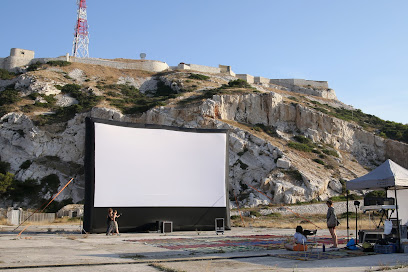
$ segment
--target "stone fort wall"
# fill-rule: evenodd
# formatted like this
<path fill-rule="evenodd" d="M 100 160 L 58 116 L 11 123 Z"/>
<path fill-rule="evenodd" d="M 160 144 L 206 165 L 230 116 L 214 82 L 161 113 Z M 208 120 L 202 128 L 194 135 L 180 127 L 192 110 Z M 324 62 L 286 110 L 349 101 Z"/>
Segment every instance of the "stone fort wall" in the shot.
<path fill-rule="evenodd" d="M 0 68 L 6 69 L 10 71 L 18 71 L 22 67 L 38 62 L 45 63 L 51 60 L 64 60 L 72 62 L 77 62 L 87 64 L 107 66 L 118 69 L 130 69 L 143 70 L 153 72 L 159 72 L 167 70 L 189 70 L 206 73 L 218 74 L 222 73 L 231 75 L 244 80 L 252 84 L 257 84 L 269 87 L 270 84 L 282 86 L 294 92 L 302 93 L 332 99 L 337 99 L 334 91 L 329 88 L 327 81 L 317 81 L 301 79 L 270 79 L 258 76 L 254 76 L 247 74 L 236 74 L 232 71 L 231 66 L 219 65 L 219 67 L 213 67 L 201 65 L 180 63 L 176 66 L 169 67 L 167 63 L 153 60 L 137 60 L 130 62 L 124 62 L 111 60 L 107 60 L 95 58 L 77 58 L 67 55 L 63 57 L 51 58 L 34 58 L 34 51 L 16 48 L 12 48 L 10 52 L 10 56 L 6 58 L 0 58 Z"/>
<path fill-rule="evenodd" d="M 170 68 L 167 63 L 153 60 L 137 60 L 133 62 L 122 62 L 118 61 L 106 60 L 94 58 L 76 58 L 68 55 L 63 57 L 51 58 L 34 58 L 34 51 L 15 48 L 10 50 L 10 56 L 6 58 L 0 58 L 0 68 L 5 69 L 11 71 L 17 71 L 19 67 L 26 66 L 38 62 L 45 63 L 51 60 L 63 60 L 72 62 L 76 62 L 88 64 L 99 65 L 106 66 L 119 69 L 133 69 L 144 70 L 154 72 L 160 72 Z"/>

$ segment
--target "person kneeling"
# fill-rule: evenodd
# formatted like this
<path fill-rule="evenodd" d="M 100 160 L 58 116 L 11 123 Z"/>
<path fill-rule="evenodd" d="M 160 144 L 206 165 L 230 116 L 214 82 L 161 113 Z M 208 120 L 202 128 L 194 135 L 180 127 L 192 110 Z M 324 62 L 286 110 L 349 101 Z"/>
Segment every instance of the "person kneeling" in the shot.
<path fill-rule="evenodd" d="M 307 250 L 307 245 L 305 245 L 307 239 L 303 233 L 303 229 L 301 226 L 297 226 L 296 228 L 296 232 L 293 237 L 293 243 L 289 243 L 285 244 L 285 248 L 288 250 L 297 251 L 303 251 Z"/>

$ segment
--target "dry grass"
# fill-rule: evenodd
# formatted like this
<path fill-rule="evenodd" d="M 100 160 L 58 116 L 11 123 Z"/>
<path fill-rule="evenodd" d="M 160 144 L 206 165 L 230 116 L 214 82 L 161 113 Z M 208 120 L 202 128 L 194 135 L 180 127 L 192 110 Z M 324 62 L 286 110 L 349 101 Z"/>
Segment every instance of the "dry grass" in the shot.
<path fill-rule="evenodd" d="M 81 219 L 77 217 L 72 218 L 66 217 L 62 217 L 64 218 L 56 218 L 52 224 L 79 224 L 81 220 Z"/>
<path fill-rule="evenodd" d="M 7 222 L 7 218 L 0 218 L 0 225 L 11 225 Z"/>
<path fill-rule="evenodd" d="M 255 218 L 243 217 L 244 225 L 240 217 L 232 219 L 231 223 L 233 227 L 250 227 L 270 228 L 287 229 L 295 229 L 297 225 L 301 225 L 304 229 L 327 229 L 326 220 L 326 215 L 315 215 L 305 214 L 301 218 L 294 215 L 282 215 L 276 218 L 266 216 L 262 216 Z M 371 229 L 375 227 L 372 221 L 369 220 L 368 216 L 364 215 L 359 215 L 358 222 L 358 229 Z M 347 219 L 339 219 L 340 225 L 336 228 L 346 230 L 347 228 Z M 355 218 L 349 218 L 349 226 L 352 231 L 355 227 Z"/>

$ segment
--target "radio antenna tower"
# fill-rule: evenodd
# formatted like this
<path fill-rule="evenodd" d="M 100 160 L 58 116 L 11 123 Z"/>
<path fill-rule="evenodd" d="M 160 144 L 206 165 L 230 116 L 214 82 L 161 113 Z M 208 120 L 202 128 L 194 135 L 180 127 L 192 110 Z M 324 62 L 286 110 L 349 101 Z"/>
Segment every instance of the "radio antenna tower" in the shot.
<path fill-rule="evenodd" d="M 77 0 L 78 9 L 77 14 L 77 18 L 73 43 L 72 56 L 82 58 L 88 58 L 89 54 L 88 47 L 89 43 L 88 26 L 87 19 L 86 4 L 86 0 Z"/>

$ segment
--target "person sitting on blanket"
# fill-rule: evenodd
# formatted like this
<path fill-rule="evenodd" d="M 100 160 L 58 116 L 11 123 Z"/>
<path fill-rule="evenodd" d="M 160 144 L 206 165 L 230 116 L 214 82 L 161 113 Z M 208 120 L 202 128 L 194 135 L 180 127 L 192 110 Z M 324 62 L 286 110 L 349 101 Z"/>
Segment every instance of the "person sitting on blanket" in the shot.
<path fill-rule="evenodd" d="M 305 244 L 307 240 L 306 236 L 303 233 L 303 229 L 301 226 L 297 226 L 296 228 L 296 232 L 293 237 L 293 243 L 289 243 L 285 244 L 285 248 L 288 250 L 297 251 L 303 251 L 307 250 L 307 245 L 305 245 Z"/>

